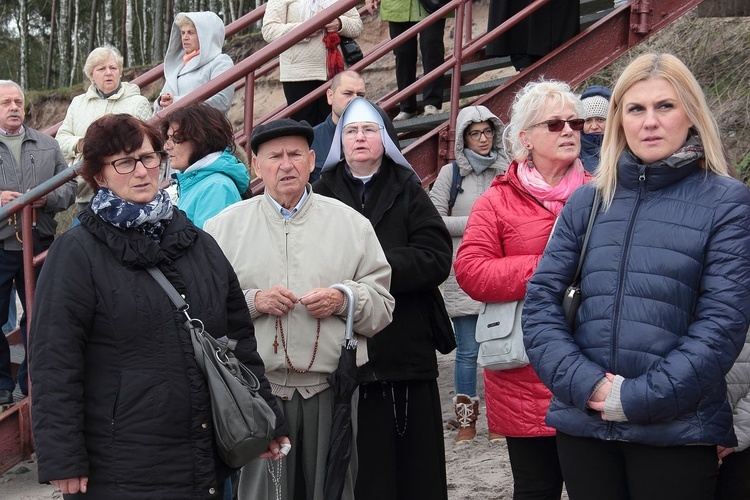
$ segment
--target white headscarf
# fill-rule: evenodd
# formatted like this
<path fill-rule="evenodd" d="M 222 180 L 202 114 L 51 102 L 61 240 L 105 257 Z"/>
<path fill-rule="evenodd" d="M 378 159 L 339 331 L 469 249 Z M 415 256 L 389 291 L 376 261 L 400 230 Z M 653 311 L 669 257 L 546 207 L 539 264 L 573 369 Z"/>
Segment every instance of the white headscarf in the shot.
<path fill-rule="evenodd" d="M 322 170 L 327 170 L 332 168 L 338 164 L 344 157 L 342 147 L 341 136 L 343 127 L 352 123 L 368 122 L 375 123 L 380 126 L 381 138 L 384 149 L 384 155 L 391 159 L 395 164 L 412 172 L 416 175 L 413 169 L 391 138 L 387 132 L 383 118 L 374 105 L 364 98 L 360 97 L 355 97 L 347 106 L 341 116 L 335 130 L 330 151 L 324 163 Z"/>

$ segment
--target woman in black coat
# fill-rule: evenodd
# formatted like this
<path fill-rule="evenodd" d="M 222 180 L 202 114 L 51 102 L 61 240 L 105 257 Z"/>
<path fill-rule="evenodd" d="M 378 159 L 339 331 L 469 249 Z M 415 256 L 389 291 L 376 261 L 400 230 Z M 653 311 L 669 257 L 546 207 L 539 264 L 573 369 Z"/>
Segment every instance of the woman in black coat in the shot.
<path fill-rule="evenodd" d="M 497 57 L 510 56 L 511 62 L 517 71 L 521 71 L 535 62 L 577 34 L 580 28 L 580 0 L 550 0 L 549 2 L 521 21 L 498 38 L 487 44 L 486 53 L 487 57 Z M 491 31 L 531 4 L 533 0 L 490 0 L 487 32 Z"/>
<path fill-rule="evenodd" d="M 314 192 L 335 198 L 357 210 L 370 220 L 392 268 L 391 292 L 396 302 L 392 323 L 368 342 L 369 362 L 362 367 L 358 420 L 358 447 L 359 469 L 355 492 L 356 500 L 411 498 L 447 499 L 445 462 L 440 401 L 436 378 L 438 374 L 434 340 L 442 335 L 453 336 L 452 329 L 438 287 L 449 274 L 452 258 L 452 240 L 440 216 L 411 168 L 394 144 L 387 127 L 390 123 L 375 106 L 362 98 L 356 98 L 348 105 L 337 126 L 331 149 L 318 181 L 313 186 Z"/>
<path fill-rule="evenodd" d="M 194 359 L 193 347 L 182 316 L 145 268 L 156 265 L 189 303 L 191 316 L 202 320 L 213 336 L 237 339 L 236 355 L 261 379 L 261 393 L 277 414 L 277 437 L 286 435 L 283 417 L 271 393 L 256 346 L 252 322 L 234 271 L 213 239 L 191 223 L 158 186 L 159 172 L 165 161 L 160 131 L 128 115 L 108 115 L 91 124 L 84 139 L 84 163 L 79 173 L 98 193 L 79 217 L 81 224 L 54 241 L 38 283 L 30 341 L 34 432 L 40 482 L 52 482 L 70 499 L 201 499 L 221 497 L 223 480 L 232 472 L 217 456 L 207 384 Z M 273 440 L 268 451 L 279 449 L 278 440 Z"/>

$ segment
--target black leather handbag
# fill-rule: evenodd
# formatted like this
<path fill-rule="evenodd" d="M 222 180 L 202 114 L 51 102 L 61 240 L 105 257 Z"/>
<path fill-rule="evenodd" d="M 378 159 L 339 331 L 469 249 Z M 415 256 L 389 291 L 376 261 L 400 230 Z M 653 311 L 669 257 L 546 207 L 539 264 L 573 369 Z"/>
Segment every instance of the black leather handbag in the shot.
<path fill-rule="evenodd" d="M 185 314 L 186 320 L 185 325 L 190 333 L 195 353 L 196 363 L 205 376 L 210 395 L 212 411 L 214 433 L 219 454 L 223 461 L 231 467 L 238 468 L 255 459 L 266 450 L 274 434 L 276 419 L 274 412 L 259 393 L 260 383 L 257 377 L 235 357 L 231 340 L 225 344 L 219 342 L 204 330 L 202 321 L 190 317 L 187 313 L 188 305 L 160 270 L 155 267 L 146 269 L 165 291 L 179 311 Z"/>
<path fill-rule="evenodd" d="M 447 4 L 450 0 L 419 0 L 420 3 L 425 10 L 430 14 L 435 12 Z"/>
<path fill-rule="evenodd" d="M 340 42 L 339 46 L 345 63 L 348 67 L 358 62 L 364 57 L 361 49 L 357 42 L 354 39 L 340 36 Z"/>
<path fill-rule="evenodd" d="M 596 191 L 592 205 L 591 213 L 589 218 L 587 227 L 575 277 L 572 284 L 568 287 L 563 297 L 562 306 L 567 321 L 571 328 L 574 326 L 576 314 L 581 302 L 581 273 L 583 264 L 592 227 L 600 205 L 601 197 L 598 191 Z"/>

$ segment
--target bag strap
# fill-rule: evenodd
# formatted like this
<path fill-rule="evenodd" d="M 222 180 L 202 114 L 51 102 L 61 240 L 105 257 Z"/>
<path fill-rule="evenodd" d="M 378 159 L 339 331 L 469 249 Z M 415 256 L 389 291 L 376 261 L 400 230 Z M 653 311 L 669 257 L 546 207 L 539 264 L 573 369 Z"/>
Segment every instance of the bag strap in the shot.
<path fill-rule="evenodd" d="M 187 314 L 189 306 L 184 299 L 164 275 L 161 270 L 154 266 L 146 268 L 149 273 L 162 288 L 176 307 L 178 311 L 184 313 L 188 321 L 191 320 Z"/>
<path fill-rule="evenodd" d="M 594 198 L 592 203 L 592 207 L 588 222 L 581 252 L 576 273 L 573 282 L 577 282 L 580 278 L 582 267 L 587 249 L 588 242 L 590 235 L 601 201 L 601 197 L 597 189 L 595 191 Z"/>
<path fill-rule="evenodd" d="M 461 187 L 463 178 L 460 174 L 460 170 L 456 160 L 453 160 L 452 164 L 453 168 L 453 172 L 449 198 L 448 205 L 448 216 L 452 216 L 452 209 L 457 199 L 458 194 L 463 192 L 463 189 Z"/>

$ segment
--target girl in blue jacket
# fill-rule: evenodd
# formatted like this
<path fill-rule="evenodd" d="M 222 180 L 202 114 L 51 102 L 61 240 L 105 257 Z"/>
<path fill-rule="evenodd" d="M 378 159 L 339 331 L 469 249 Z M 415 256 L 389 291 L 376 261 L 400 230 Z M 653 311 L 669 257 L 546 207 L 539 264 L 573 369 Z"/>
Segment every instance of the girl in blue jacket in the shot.
<path fill-rule="evenodd" d="M 613 90 L 597 181 L 576 191 L 564 207 L 551 240 L 527 289 L 523 321 L 524 339 L 531 365 L 553 394 L 546 422 L 557 430 L 558 454 L 570 499 L 712 499 L 718 473 L 717 448 L 737 445 L 724 378 L 741 350 L 750 320 L 750 190 L 730 175 L 717 128 L 697 81 L 681 61 L 668 54 L 646 54 L 634 60 L 624 71 Z M 594 196 L 602 197 L 601 209 L 594 220 L 582 269 L 582 300 L 572 327 L 565 321 L 561 297 L 575 277 Z"/>

